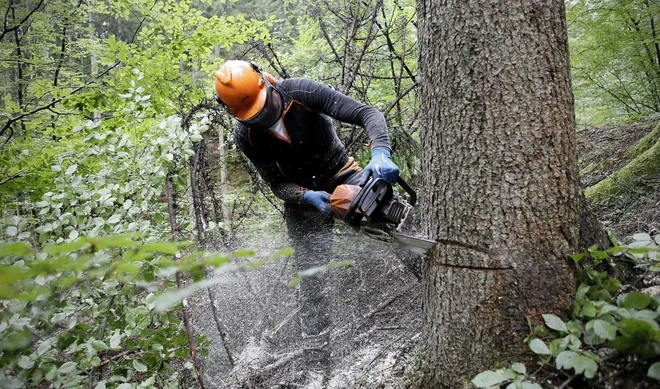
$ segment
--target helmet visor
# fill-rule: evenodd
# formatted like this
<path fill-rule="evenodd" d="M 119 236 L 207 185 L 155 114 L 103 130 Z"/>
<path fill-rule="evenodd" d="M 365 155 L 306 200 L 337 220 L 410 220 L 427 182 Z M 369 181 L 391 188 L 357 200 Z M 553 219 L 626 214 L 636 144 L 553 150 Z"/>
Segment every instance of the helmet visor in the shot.
<path fill-rule="evenodd" d="M 247 126 L 261 128 L 268 128 L 277 122 L 281 117 L 283 109 L 283 103 L 281 95 L 270 85 L 268 85 L 266 99 L 262 108 L 257 114 L 246 120 L 240 120 L 238 121 Z"/>

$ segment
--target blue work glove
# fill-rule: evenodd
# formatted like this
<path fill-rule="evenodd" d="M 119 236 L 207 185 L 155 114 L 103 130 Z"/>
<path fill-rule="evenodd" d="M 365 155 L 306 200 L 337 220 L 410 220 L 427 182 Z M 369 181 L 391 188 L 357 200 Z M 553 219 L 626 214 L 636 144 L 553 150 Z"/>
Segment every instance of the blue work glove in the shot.
<path fill-rule="evenodd" d="M 372 157 L 368 165 L 364 168 L 361 181 L 360 186 L 364 186 L 368 181 L 370 176 L 375 179 L 382 178 L 391 183 L 396 184 L 399 173 L 399 168 L 393 163 L 389 149 L 385 147 L 375 147 L 371 152 Z"/>
<path fill-rule="evenodd" d="M 303 193 L 303 200 L 307 203 L 314 206 L 322 213 L 328 215 L 332 215 L 332 210 L 329 203 L 331 195 L 327 192 L 323 191 L 316 191 L 308 190 Z"/>

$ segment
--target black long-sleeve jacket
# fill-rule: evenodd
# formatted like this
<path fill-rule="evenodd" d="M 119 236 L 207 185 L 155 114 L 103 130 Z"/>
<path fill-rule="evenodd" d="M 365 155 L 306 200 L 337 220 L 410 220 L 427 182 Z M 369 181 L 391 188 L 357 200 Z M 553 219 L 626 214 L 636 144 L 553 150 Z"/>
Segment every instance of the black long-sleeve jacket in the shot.
<path fill-rule="evenodd" d="M 391 147 L 384 116 L 376 109 L 355 100 L 315 81 L 297 78 L 283 80 L 277 83 L 276 89 L 284 99 L 283 123 L 285 132 L 284 136 L 278 135 L 266 128 L 249 128 L 239 122 L 233 133 L 238 147 L 252 162 L 263 179 L 269 184 L 275 195 L 286 202 L 301 203 L 304 189 L 321 190 L 326 189 L 328 181 L 347 163 L 348 157 L 344 146 L 339 139 L 333 127 L 330 117 L 343 122 L 363 127 L 371 141 L 371 147 Z"/>

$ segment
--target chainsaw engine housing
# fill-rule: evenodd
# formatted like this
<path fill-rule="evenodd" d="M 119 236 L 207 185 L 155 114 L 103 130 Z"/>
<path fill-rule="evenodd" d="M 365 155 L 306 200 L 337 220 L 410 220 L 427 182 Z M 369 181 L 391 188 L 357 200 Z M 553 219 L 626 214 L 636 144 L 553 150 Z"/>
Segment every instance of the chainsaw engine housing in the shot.
<path fill-rule="evenodd" d="M 335 214 L 347 224 L 354 227 L 365 225 L 377 226 L 382 223 L 394 225 L 396 231 L 413 207 L 393 192 L 392 184 L 382 179 L 370 180 L 363 188 L 349 185 L 342 185 L 336 189 L 331 197 L 330 204 Z"/>

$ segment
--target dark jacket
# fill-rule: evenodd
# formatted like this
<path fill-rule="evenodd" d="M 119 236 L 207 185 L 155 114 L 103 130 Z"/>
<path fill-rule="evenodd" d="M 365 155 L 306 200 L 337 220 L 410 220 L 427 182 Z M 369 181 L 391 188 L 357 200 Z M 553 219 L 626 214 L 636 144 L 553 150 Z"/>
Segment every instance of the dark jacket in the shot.
<path fill-rule="evenodd" d="M 276 196 L 287 202 L 301 203 L 304 189 L 321 190 L 326 188 L 329 180 L 347 163 L 348 157 L 344 146 L 339 139 L 333 127 L 330 117 L 340 121 L 360 126 L 364 128 L 371 141 L 371 147 L 390 147 L 389 138 L 384 116 L 376 109 L 359 102 L 320 83 L 306 79 L 288 79 L 278 82 L 276 89 L 284 99 L 283 123 L 289 139 L 279 137 L 267 129 L 261 128 L 249 128 L 239 122 L 234 132 L 237 146 L 253 163 L 261 176 L 271 187 Z"/>

